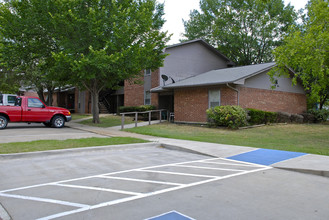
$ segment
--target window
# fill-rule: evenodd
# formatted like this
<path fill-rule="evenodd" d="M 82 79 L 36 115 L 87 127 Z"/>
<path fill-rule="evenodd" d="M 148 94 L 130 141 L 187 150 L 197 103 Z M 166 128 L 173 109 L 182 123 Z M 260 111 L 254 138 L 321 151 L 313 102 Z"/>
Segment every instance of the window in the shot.
<path fill-rule="evenodd" d="M 209 90 L 209 108 L 215 107 L 216 106 L 220 106 L 220 90 L 218 89 L 216 90 Z"/>
<path fill-rule="evenodd" d="M 29 98 L 28 101 L 28 107 L 42 108 L 44 107 L 43 103 L 39 100 L 34 98 Z"/>
<path fill-rule="evenodd" d="M 144 104 L 146 105 L 150 105 L 151 103 L 151 96 L 150 91 L 145 91 L 144 100 Z"/>
<path fill-rule="evenodd" d="M 8 96 L 7 98 L 8 104 L 14 104 L 16 99 L 16 96 Z"/>
<path fill-rule="evenodd" d="M 151 69 L 145 69 L 145 74 L 146 76 L 151 75 Z"/>

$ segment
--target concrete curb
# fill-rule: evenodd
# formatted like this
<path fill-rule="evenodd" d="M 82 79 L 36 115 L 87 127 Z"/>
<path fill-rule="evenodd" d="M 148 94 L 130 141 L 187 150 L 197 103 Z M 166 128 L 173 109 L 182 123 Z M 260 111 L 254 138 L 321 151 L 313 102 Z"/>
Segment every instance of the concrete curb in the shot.
<path fill-rule="evenodd" d="M 101 146 L 91 147 L 79 148 L 61 149 L 57 150 L 41 151 L 24 153 L 8 154 L 1 154 L 0 156 L 0 160 L 12 159 L 33 158 L 43 156 L 50 156 L 63 154 L 70 153 L 76 153 L 92 151 L 101 151 L 131 149 L 135 148 L 150 147 L 160 147 L 161 145 L 160 143 L 152 142 L 148 143 L 127 144 L 117 145 L 113 145 Z"/>
<path fill-rule="evenodd" d="M 164 148 L 171 150 L 179 151 L 189 153 L 197 154 L 205 156 L 213 157 L 216 158 L 216 156 L 204 153 L 190 149 L 178 146 L 172 145 L 161 143 L 159 144 Z"/>
<path fill-rule="evenodd" d="M 37 157 L 46 156 L 51 156 L 64 154 L 71 153 L 79 153 L 91 151 L 102 151 L 121 150 L 138 148 L 149 147 L 161 147 L 166 149 L 201 155 L 212 157 L 216 157 L 216 156 L 208 154 L 182 147 L 156 142 L 151 142 L 149 143 L 126 144 L 118 145 L 114 145 L 100 146 L 92 147 L 78 148 L 62 149 L 56 150 L 42 151 L 22 153 L 8 154 L 1 154 L 0 156 L 0 160 L 13 159 L 33 158 Z"/>
<path fill-rule="evenodd" d="M 297 172 L 301 173 L 314 175 L 321 176 L 329 178 L 329 171 L 319 170 L 306 169 L 294 168 L 278 167 L 274 166 L 274 168 L 290 171 Z"/>

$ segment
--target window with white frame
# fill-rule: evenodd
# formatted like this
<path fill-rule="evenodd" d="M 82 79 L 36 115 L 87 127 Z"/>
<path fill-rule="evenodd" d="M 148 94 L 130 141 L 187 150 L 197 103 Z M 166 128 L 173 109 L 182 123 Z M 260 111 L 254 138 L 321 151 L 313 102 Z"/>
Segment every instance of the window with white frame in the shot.
<path fill-rule="evenodd" d="M 216 107 L 216 106 L 220 106 L 220 91 L 219 89 L 215 89 L 213 90 L 209 90 L 209 108 Z"/>
<path fill-rule="evenodd" d="M 14 104 L 16 100 L 16 96 L 12 96 L 8 95 L 7 100 L 8 103 L 13 104 Z"/>
<path fill-rule="evenodd" d="M 151 69 L 145 69 L 145 71 L 144 72 L 146 76 L 151 75 Z"/>
<path fill-rule="evenodd" d="M 151 95 L 150 91 L 145 91 L 144 98 L 144 104 L 146 105 L 150 105 L 151 103 Z"/>

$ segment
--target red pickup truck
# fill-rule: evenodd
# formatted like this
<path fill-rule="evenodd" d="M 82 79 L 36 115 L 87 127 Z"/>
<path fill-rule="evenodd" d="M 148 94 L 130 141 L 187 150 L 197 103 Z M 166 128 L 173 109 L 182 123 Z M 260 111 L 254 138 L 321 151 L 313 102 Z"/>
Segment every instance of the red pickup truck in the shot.
<path fill-rule="evenodd" d="M 44 104 L 39 98 L 35 97 L 27 97 L 23 96 L 21 97 L 17 97 L 14 106 L 0 106 L 0 129 L 6 128 L 8 122 L 13 122 L 42 123 L 46 126 L 49 127 L 62 128 L 65 124 L 65 122 L 69 122 L 72 118 L 69 110 L 63 108 L 53 107 L 49 107 Z"/>

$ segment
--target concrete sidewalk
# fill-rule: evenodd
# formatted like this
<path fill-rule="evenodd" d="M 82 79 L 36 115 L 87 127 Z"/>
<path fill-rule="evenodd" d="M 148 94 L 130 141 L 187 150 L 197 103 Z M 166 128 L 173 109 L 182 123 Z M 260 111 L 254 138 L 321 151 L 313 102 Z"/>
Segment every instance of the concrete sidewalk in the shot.
<path fill-rule="evenodd" d="M 102 135 L 113 137 L 131 137 L 138 138 L 161 144 L 164 147 L 171 149 L 203 154 L 215 157 L 220 157 L 225 158 L 249 152 L 256 151 L 257 148 L 241 146 L 218 144 L 201 142 L 164 138 L 144 135 L 122 131 L 120 130 L 121 126 L 106 128 L 102 128 L 83 125 L 73 122 L 71 122 L 66 125 L 73 128 L 91 132 Z M 329 157 L 325 156 L 317 155 L 308 154 L 290 159 L 281 161 L 277 163 L 271 164 L 272 167 L 289 170 L 300 172 L 329 177 Z M 138 123 L 138 126 L 144 126 L 148 125 L 148 122 Z M 132 127 L 136 124 L 131 124 L 129 125 L 125 125 L 125 128 Z M 153 121 L 152 124 L 160 122 L 157 121 Z"/>

